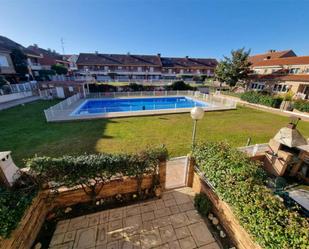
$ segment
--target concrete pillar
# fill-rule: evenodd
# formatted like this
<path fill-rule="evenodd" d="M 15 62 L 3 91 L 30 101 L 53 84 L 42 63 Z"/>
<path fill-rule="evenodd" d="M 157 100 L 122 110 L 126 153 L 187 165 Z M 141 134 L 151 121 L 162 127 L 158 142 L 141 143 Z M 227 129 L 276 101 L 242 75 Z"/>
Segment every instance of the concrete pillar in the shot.
<path fill-rule="evenodd" d="M 163 191 L 165 190 L 166 178 L 166 159 L 165 161 L 161 161 L 159 164 L 159 173 L 160 183 Z"/>
<path fill-rule="evenodd" d="M 188 155 L 188 159 L 186 160 L 188 160 L 187 164 L 188 162 L 188 167 L 187 180 L 186 185 L 187 187 L 191 187 L 193 186 L 194 172 L 194 160 L 192 156 L 190 155 Z"/>

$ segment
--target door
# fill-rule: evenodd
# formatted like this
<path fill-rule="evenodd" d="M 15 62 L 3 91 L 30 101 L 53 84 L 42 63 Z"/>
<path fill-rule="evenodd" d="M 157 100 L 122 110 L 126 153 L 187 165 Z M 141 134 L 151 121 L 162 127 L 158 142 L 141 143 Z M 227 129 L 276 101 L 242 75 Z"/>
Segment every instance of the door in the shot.
<path fill-rule="evenodd" d="M 64 92 L 63 87 L 56 87 L 56 91 L 58 99 L 59 98 L 65 98 L 65 96 Z"/>
<path fill-rule="evenodd" d="M 167 163 L 166 166 L 166 182 L 165 187 L 166 189 L 170 189 L 182 187 L 186 186 L 188 174 L 188 158 L 189 157 L 185 156 L 183 157 L 179 157 L 170 159 Z"/>

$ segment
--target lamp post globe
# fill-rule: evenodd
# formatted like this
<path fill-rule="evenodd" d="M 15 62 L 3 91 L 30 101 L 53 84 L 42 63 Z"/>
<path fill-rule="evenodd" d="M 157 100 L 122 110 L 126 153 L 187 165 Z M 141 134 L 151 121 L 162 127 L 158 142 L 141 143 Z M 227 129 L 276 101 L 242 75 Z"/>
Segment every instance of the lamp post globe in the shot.
<path fill-rule="evenodd" d="M 194 107 L 191 111 L 191 116 L 193 120 L 201 120 L 203 118 L 204 114 L 204 110 L 200 107 Z"/>

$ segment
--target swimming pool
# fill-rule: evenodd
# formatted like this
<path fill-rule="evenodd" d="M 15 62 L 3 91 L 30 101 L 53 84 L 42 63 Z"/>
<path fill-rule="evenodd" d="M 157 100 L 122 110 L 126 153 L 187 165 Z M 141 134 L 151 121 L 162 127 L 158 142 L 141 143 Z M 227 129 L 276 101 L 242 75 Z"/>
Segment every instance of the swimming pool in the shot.
<path fill-rule="evenodd" d="M 208 107 L 211 105 L 208 103 L 203 101 L 199 101 L 191 98 L 181 96 L 183 97 L 163 97 L 143 98 L 107 99 L 90 99 L 86 100 L 75 110 L 70 114 L 74 116 L 87 115 L 94 115 L 107 113 L 114 112 L 128 112 L 141 111 L 158 110 L 191 108 L 196 106 L 203 107 Z"/>

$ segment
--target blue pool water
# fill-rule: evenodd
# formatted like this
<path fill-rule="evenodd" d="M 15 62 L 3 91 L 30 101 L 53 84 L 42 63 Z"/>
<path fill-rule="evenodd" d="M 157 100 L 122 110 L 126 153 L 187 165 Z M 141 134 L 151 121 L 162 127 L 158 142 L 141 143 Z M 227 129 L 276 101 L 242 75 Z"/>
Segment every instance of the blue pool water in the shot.
<path fill-rule="evenodd" d="M 196 100 L 186 97 L 158 97 L 154 98 L 148 97 L 150 98 L 137 98 L 115 99 L 97 99 L 87 100 L 80 105 L 71 115 L 84 115 L 99 114 L 111 112 L 125 112 L 149 110 L 176 109 L 181 108 L 191 108 L 197 106 L 202 107 L 206 107 L 210 105 L 205 102 Z"/>

